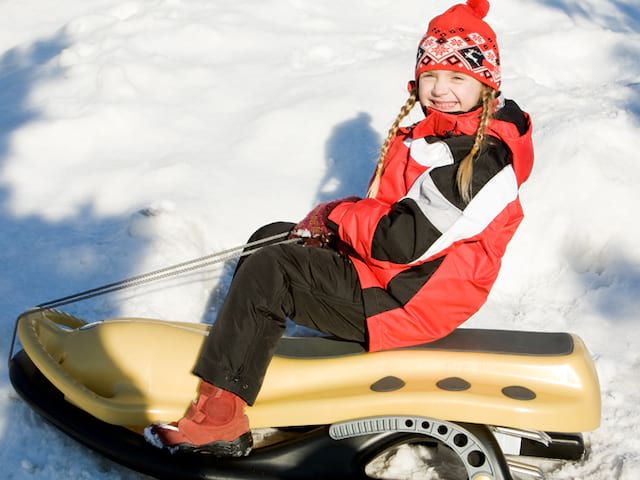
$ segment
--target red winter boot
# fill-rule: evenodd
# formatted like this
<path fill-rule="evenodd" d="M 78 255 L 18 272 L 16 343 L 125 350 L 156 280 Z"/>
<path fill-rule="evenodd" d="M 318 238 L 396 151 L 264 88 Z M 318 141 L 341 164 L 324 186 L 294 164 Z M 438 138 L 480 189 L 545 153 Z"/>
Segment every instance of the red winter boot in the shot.
<path fill-rule="evenodd" d="M 198 398 L 187 410 L 184 417 L 176 422 L 168 423 L 156 423 L 146 427 L 144 433 L 145 439 L 155 447 L 168 449 L 172 454 L 179 451 L 190 452 L 204 452 L 223 457 L 237 457 L 247 455 L 251 449 L 253 443 L 248 420 L 244 412 L 246 404 L 241 398 L 232 393 L 202 381 Z"/>

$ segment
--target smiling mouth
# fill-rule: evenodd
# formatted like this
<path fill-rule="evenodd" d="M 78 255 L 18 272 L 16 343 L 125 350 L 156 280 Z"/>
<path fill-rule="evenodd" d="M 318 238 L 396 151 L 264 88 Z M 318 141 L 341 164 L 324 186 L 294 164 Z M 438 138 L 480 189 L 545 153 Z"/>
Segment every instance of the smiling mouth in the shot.
<path fill-rule="evenodd" d="M 447 102 L 435 101 L 431 101 L 433 107 L 439 110 L 447 110 L 456 109 L 458 105 L 457 102 Z"/>

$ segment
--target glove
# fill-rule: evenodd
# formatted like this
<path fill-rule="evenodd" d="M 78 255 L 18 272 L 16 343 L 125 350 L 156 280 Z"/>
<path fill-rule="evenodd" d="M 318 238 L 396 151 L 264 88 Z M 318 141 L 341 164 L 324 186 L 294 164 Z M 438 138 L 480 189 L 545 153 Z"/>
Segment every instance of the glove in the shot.
<path fill-rule="evenodd" d="M 339 204 L 345 202 L 354 202 L 360 199 L 357 197 L 347 197 L 342 199 L 325 202 L 318 205 L 311 210 L 291 231 L 289 238 L 301 238 L 306 245 L 325 247 L 331 244 L 335 236 L 335 232 L 328 226 L 328 217 L 331 211 Z"/>

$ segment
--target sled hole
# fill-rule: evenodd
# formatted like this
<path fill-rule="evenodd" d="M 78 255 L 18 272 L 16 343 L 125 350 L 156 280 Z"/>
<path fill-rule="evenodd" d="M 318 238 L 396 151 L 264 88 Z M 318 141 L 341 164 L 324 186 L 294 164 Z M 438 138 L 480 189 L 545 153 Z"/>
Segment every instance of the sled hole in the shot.
<path fill-rule="evenodd" d="M 453 441 L 456 446 L 460 448 L 465 447 L 468 443 L 468 437 L 465 435 L 460 433 L 455 435 Z"/>
<path fill-rule="evenodd" d="M 528 401 L 536 398 L 536 393 L 528 388 L 521 386 L 509 386 L 503 388 L 502 393 L 507 397 L 516 400 Z"/>
<path fill-rule="evenodd" d="M 478 450 L 474 450 L 468 454 L 467 459 L 468 463 L 475 468 L 478 468 L 485 464 L 486 459 L 485 454 Z"/>
<path fill-rule="evenodd" d="M 434 439 L 425 439 L 425 442 L 409 442 L 379 453 L 366 467 L 365 472 L 368 478 L 379 480 L 396 480 L 400 478 L 441 479 L 467 479 L 468 475 L 462 460 L 451 448 Z"/>
<path fill-rule="evenodd" d="M 449 391 L 455 391 L 455 392 L 468 390 L 472 386 L 469 382 L 461 378 L 457 377 L 451 377 L 440 380 L 435 385 L 442 390 Z"/>
<path fill-rule="evenodd" d="M 405 382 L 401 379 L 397 377 L 393 376 L 387 376 L 380 379 L 371 385 L 370 389 L 375 392 L 389 392 L 399 390 L 405 386 Z"/>

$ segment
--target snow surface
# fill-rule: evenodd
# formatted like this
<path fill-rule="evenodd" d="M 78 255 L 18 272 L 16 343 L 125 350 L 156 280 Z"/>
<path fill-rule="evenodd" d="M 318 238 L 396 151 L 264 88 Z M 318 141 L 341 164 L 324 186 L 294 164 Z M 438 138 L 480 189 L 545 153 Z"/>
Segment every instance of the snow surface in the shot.
<path fill-rule="evenodd" d="M 365 0 L 308 2 L 300 0 L 56 0 L 8 0 L 0 3 L 0 330 L 0 355 L 7 357 L 15 316 L 34 304 L 244 243 L 253 229 L 273 220 L 298 220 L 319 200 L 363 192 L 382 140 L 406 96 L 405 83 L 411 76 L 416 46 L 430 18 L 452 5 L 449 0 Z M 591 452 L 583 462 L 546 468 L 547 479 L 636 480 L 640 475 L 640 390 L 638 386 L 640 362 L 640 259 L 638 214 L 640 174 L 640 6 L 636 0 L 494 0 L 488 19 L 498 33 L 504 66 L 503 91 L 534 116 L 537 160 L 534 173 L 521 192 L 526 218 L 507 252 L 502 273 L 486 307 L 466 325 L 478 327 L 577 332 L 593 353 L 601 382 L 603 406 L 602 427 L 586 436 Z M 0 368 L 0 461 L 3 478 L 58 479 L 135 479 L 141 476 L 92 453 L 47 425 L 17 397 L 4 366 Z M 220 266 L 183 279 L 94 299 L 65 309 L 89 320 L 129 314 L 198 322 L 213 319 L 229 282 L 229 269 Z M 404 448 L 382 465 L 379 473 L 398 478 L 435 479 L 419 460 L 424 456 L 417 448 Z"/>

